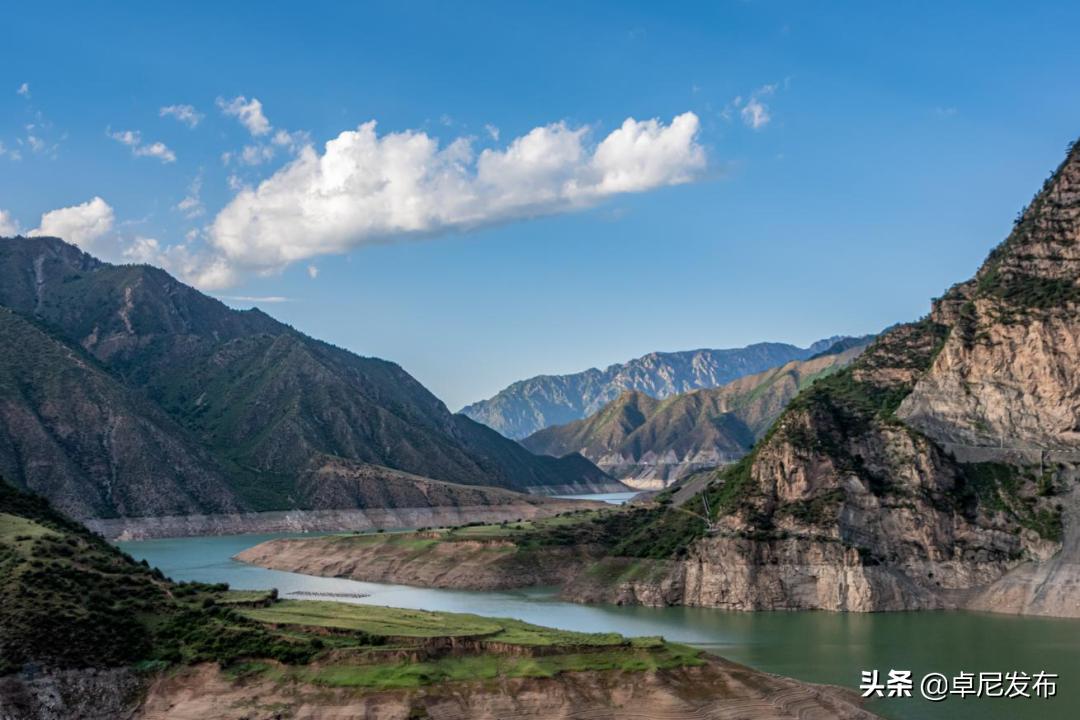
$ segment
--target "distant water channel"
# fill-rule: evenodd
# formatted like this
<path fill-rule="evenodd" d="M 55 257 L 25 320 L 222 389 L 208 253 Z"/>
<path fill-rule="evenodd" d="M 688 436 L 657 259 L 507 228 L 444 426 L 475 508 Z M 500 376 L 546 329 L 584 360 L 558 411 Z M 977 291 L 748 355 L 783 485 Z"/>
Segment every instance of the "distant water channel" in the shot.
<path fill-rule="evenodd" d="M 558 495 L 553 497 L 566 499 L 589 500 L 598 501 L 620 505 L 628 501 L 640 492 L 638 491 L 632 491 L 630 492 L 604 493 L 587 494 L 565 495 Z"/>
<path fill-rule="evenodd" d="M 1080 621 L 951 612 L 852 614 L 813 612 L 738 613 L 692 608 L 650 608 L 582 605 L 558 601 L 550 589 L 509 592 L 472 592 L 426 589 L 311 576 L 259 568 L 232 561 L 233 555 L 258 543 L 287 534 L 146 540 L 118 545 L 137 559 L 145 559 L 174 579 L 229 583 L 234 590 L 276 587 L 285 598 L 292 592 L 341 594 L 340 601 L 507 617 L 565 629 L 592 632 L 612 631 L 628 635 L 661 635 L 670 640 L 691 644 L 761 670 L 808 681 L 858 687 L 861 670 L 910 669 L 917 678 L 932 671 L 951 677 L 962 671 L 1043 671 L 1059 673 L 1057 697 L 1045 700 L 952 698 L 935 704 L 916 699 L 873 701 L 867 708 L 894 720 L 1015 720 L 1027 718 L 1073 720 L 1080 717 Z"/>

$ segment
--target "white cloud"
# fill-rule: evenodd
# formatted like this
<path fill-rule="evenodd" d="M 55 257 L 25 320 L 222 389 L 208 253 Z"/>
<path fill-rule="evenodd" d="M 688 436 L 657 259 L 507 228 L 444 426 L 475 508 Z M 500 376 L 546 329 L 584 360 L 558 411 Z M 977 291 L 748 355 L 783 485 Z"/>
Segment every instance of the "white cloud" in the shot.
<path fill-rule="evenodd" d="M 261 101 L 253 97 L 250 101 L 245 96 L 239 96 L 228 101 L 223 98 L 217 98 L 217 105 L 225 115 L 237 118 L 247 129 L 252 135 L 257 137 L 270 133 L 271 125 L 263 113 Z"/>
<path fill-rule="evenodd" d="M 279 146 L 287 148 L 291 152 L 295 152 L 311 143 L 310 134 L 306 131 L 300 131 L 290 132 L 280 129 L 275 132 L 272 140 L 273 144 Z"/>
<path fill-rule="evenodd" d="M 720 111 L 720 117 L 726 121 L 732 120 L 735 110 L 739 111 L 739 116 L 744 124 L 754 130 L 760 130 L 770 123 L 772 119 L 772 114 L 764 99 L 775 94 L 780 87 L 781 83 L 765 84 L 753 91 L 748 98 L 737 96 Z M 785 79 L 782 84 L 785 89 L 789 86 L 789 79 Z"/>
<path fill-rule="evenodd" d="M 127 248 L 123 250 L 123 255 L 125 259 L 134 264 L 153 264 L 158 260 L 161 253 L 161 249 L 157 240 L 153 238 L 137 237 Z"/>
<path fill-rule="evenodd" d="M 0 236 L 13 236 L 19 234 L 19 224 L 11 217 L 10 213 L 4 210 L 0 209 Z"/>
<path fill-rule="evenodd" d="M 278 303 L 291 302 L 290 298 L 283 296 L 252 296 L 242 295 L 238 296 L 230 295 L 220 295 L 219 298 L 228 301 L 248 303 Z"/>
<path fill-rule="evenodd" d="M 492 140 L 498 142 L 500 134 L 500 129 L 496 126 L 492 124 L 485 124 L 484 128 L 487 133 Z"/>
<path fill-rule="evenodd" d="M 761 128 L 768 124 L 772 119 L 767 106 L 756 98 L 751 98 L 741 110 L 740 115 L 744 123 L 749 127 L 756 130 Z"/>
<path fill-rule="evenodd" d="M 773 95 L 777 88 L 777 84 L 769 84 L 756 89 L 739 113 L 745 125 L 755 130 L 761 129 L 770 122 L 772 118 L 767 105 L 763 102 L 762 98 Z"/>
<path fill-rule="evenodd" d="M 239 156 L 238 161 L 246 165 L 253 166 L 262 164 L 271 160 L 274 156 L 274 148 L 268 145 L 248 145 L 243 148 Z"/>
<path fill-rule="evenodd" d="M 173 151 L 160 142 L 155 142 L 148 145 L 143 145 L 133 149 L 134 155 L 142 157 L 153 157 L 158 159 L 165 163 L 170 163 L 175 162 L 176 157 Z"/>
<path fill-rule="evenodd" d="M 322 155 L 309 145 L 292 161 L 254 188 L 243 188 L 217 216 L 210 229 L 210 243 L 231 265 L 250 270 L 275 270 L 291 262 L 399 237 L 432 235 L 586 207 L 614 194 L 639 191 L 691 181 L 706 165 L 705 150 L 696 142 L 700 122 L 694 113 L 684 113 L 666 125 L 656 120 L 637 121 L 631 118 L 593 147 L 587 141 L 588 128 L 570 128 L 564 122 L 538 127 L 499 150 L 486 149 L 476 156 L 468 139 L 462 137 L 444 147 L 423 131 L 404 131 L 378 136 L 373 120 L 326 143 Z"/>
<path fill-rule="evenodd" d="M 18 95 L 29 98 L 30 96 L 30 89 L 28 83 L 23 82 L 16 91 Z"/>
<path fill-rule="evenodd" d="M 188 189 L 188 194 L 176 205 L 176 209 L 182 213 L 188 218 L 193 218 L 201 216 L 204 212 L 204 208 L 201 199 L 202 176 L 201 172 L 192 181 Z"/>
<path fill-rule="evenodd" d="M 319 272 L 319 268 L 314 265 L 307 265 L 307 273 L 311 279 L 317 279 Z"/>
<path fill-rule="evenodd" d="M 189 233 L 184 243 L 163 247 L 155 238 L 138 238 L 123 251 L 123 257 L 128 262 L 154 265 L 162 268 L 203 290 L 219 290 L 234 285 L 238 279 L 234 271 L 223 259 L 191 247 L 190 243 L 197 239 L 197 234 Z"/>
<path fill-rule="evenodd" d="M 106 134 L 114 140 L 131 148 L 133 156 L 140 157 L 153 157 L 164 163 L 171 163 L 176 161 L 176 154 L 163 143 L 157 142 L 143 144 L 140 131 L 127 130 L 114 132 L 107 130 Z"/>
<path fill-rule="evenodd" d="M 54 210 L 43 214 L 38 228 L 30 231 L 29 236 L 54 236 L 76 245 L 85 250 L 93 249 L 94 244 L 112 230 L 114 222 L 114 210 L 100 197 L 96 197 L 79 205 Z"/>
<path fill-rule="evenodd" d="M 26 140 L 33 153 L 38 153 L 42 151 L 46 148 L 46 144 L 44 140 L 32 134 L 28 134 Z"/>
<path fill-rule="evenodd" d="M 195 128 L 203 119 L 204 115 L 196 110 L 192 105 L 171 105 L 160 108 L 159 117 L 172 117 L 191 128 Z"/>

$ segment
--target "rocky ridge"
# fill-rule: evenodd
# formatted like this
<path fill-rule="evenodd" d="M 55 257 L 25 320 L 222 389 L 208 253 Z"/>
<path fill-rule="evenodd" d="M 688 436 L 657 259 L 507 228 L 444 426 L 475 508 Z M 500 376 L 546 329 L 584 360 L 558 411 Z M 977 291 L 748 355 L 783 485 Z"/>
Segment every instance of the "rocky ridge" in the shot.
<path fill-rule="evenodd" d="M 794 360 L 807 359 L 849 338 L 834 337 L 819 341 L 804 349 L 784 343 L 760 343 L 741 348 L 716 350 L 706 349 L 678 352 L 656 352 L 602 369 L 594 368 L 570 375 L 539 376 L 514 383 L 489 399 L 474 403 L 462 409 L 461 413 L 511 438 L 521 439 L 547 427 L 569 423 L 592 415 L 627 391 L 635 391 L 657 399 L 702 388 L 718 387 L 742 376 L 758 373 Z"/>

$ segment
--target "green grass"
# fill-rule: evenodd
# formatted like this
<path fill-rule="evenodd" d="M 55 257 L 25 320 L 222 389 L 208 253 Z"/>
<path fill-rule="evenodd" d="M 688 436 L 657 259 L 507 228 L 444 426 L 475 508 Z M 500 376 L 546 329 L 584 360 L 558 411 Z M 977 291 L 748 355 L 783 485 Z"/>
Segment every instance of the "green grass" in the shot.
<path fill-rule="evenodd" d="M 1001 512 L 1023 527 L 1035 531 L 1041 538 L 1060 542 L 1063 536 L 1062 507 L 1046 499 L 1053 494 L 1046 491 L 1048 487 L 1052 489 L 1052 482 L 1046 475 L 1039 477 L 1020 468 L 997 462 L 963 464 L 961 481 L 954 492 L 952 500 L 960 507 L 980 507 L 991 512 Z"/>
<path fill-rule="evenodd" d="M 9 544 L 23 550 L 27 550 L 35 539 L 50 537 L 57 537 L 56 533 L 41 525 L 28 519 L 5 513 L 0 513 L 0 543 Z"/>
<path fill-rule="evenodd" d="M 228 591 L 223 594 L 217 594 L 214 601 L 219 605 L 227 606 L 232 605 L 240 605 L 269 602 L 276 598 L 274 591 L 269 590 L 247 590 L 243 591 Z"/>
<path fill-rule="evenodd" d="M 668 644 L 659 649 L 637 648 L 627 650 L 574 653 L 536 657 L 523 657 L 489 654 L 441 659 L 425 662 L 370 665 L 329 665 L 301 672 L 300 677 L 316 684 L 334 687 L 349 687 L 373 690 L 412 689 L 443 682 L 462 682 L 495 679 L 501 677 L 553 677 L 563 672 L 607 671 L 611 670 L 637 672 L 703 664 L 700 651 L 684 646 Z"/>
<path fill-rule="evenodd" d="M 247 609 L 240 612 L 245 616 L 264 623 L 322 627 L 364 632 L 372 635 L 421 638 L 493 635 L 502 629 L 498 622 L 476 616 L 410 610 L 377 606 L 339 603 L 324 601 L 284 600 L 268 608 Z"/>
<path fill-rule="evenodd" d="M 529 646 L 608 646 L 627 643 L 622 636 L 612 633 L 589 634 L 542 627 L 512 619 L 490 618 L 467 614 L 414 610 L 362 604 L 347 604 L 324 601 L 286 600 L 267 608 L 246 609 L 241 611 L 242 616 L 264 623 L 314 628 L 328 628 L 357 631 L 374 636 L 403 638 L 472 637 L 500 643 Z"/>

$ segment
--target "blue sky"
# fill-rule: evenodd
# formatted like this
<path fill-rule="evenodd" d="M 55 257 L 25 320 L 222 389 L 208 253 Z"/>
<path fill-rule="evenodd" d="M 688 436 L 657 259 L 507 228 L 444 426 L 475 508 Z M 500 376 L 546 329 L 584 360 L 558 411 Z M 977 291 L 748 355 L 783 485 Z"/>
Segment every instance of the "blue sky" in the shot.
<path fill-rule="evenodd" d="M 737 346 L 766 339 L 806 343 L 830 334 L 870 332 L 925 313 L 930 298 L 971 274 L 1080 132 L 1080 54 L 1075 53 L 1076 3 L 821 3 L 764 2 L 656 3 L 337 3 L 25 4 L 5 10 L 5 60 L 0 70 L 0 229 L 64 231 L 106 259 L 156 261 L 238 307 L 254 304 L 311 335 L 401 364 L 455 409 L 523 377 L 602 366 L 655 350 Z M 335 185 L 343 164 L 350 181 Z"/>

